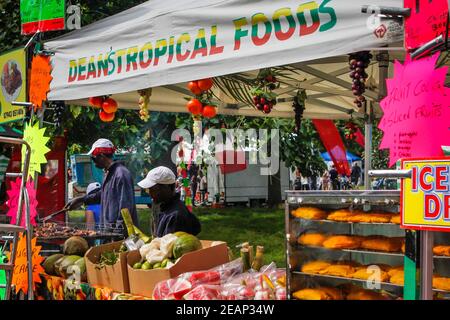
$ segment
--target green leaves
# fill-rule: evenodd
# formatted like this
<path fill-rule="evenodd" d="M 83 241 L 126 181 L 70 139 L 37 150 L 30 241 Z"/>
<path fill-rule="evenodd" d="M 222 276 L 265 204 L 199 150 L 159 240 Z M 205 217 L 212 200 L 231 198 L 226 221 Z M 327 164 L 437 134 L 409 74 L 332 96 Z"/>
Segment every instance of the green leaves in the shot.
<path fill-rule="evenodd" d="M 83 107 L 79 106 L 70 106 L 70 110 L 74 118 L 77 119 L 80 114 L 81 114 L 82 110 Z"/>

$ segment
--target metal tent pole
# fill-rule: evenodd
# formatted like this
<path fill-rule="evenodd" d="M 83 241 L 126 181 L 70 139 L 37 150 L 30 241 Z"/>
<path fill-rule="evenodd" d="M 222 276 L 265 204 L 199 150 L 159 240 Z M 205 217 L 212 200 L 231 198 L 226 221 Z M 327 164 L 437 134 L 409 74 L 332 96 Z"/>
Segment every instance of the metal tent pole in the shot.
<path fill-rule="evenodd" d="M 370 190 L 371 186 L 370 179 L 368 173 L 371 169 L 372 155 L 372 124 L 373 118 L 372 113 L 373 115 L 371 103 L 367 104 L 369 110 L 368 110 L 365 122 L 365 151 L 364 156 L 365 154 L 364 165 L 364 184 L 365 190 Z"/>
<path fill-rule="evenodd" d="M 368 172 L 372 169 L 372 151 L 373 145 L 372 141 L 373 133 L 373 124 L 375 116 L 375 102 L 371 102 L 366 104 L 366 110 L 365 133 L 365 160 L 364 181 L 364 185 L 366 190 L 371 190 L 371 185 L 370 180 Z M 379 66 L 379 79 L 378 83 L 379 89 L 378 102 L 385 97 L 387 93 L 386 88 L 386 84 L 385 82 L 388 75 L 389 61 L 389 56 L 388 52 L 381 52 L 376 56 Z"/>
<path fill-rule="evenodd" d="M 420 240 L 420 251 L 421 255 L 420 262 L 420 271 L 421 269 L 420 278 L 421 285 L 420 290 L 420 300 L 433 300 L 433 290 L 432 286 L 433 270 L 433 249 L 434 235 L 432 231 L 420 231 L 421 235 Z"/>

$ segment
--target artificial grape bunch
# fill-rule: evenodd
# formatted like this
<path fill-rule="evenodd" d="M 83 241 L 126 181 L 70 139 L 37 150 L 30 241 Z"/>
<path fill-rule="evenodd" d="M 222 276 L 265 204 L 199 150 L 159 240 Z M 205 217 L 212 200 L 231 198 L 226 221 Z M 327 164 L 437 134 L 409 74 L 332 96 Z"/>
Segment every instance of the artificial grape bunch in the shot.
<path fill-rule="evenodd" d="M 346 141 L 347 140 L 352 141 L 356 139 L 356 133 L 358 128 L 356 124 L 350 121 L 345 126 L 344 132 Z"/>
<path fill-rule="evenodd" d="M 303 119 L 303 115 L 305 108 L 306 92 L 303 90 L 297 92 L 297 96 L 294 98 L 293 105 L 292 105 L 294 110 L 295 118 L 295 132 L 298 133 L 300 132 L 302 119 Z"/>
<path fill-rule="evenodd" d="M 252 90 L 254 107 L 260 111 L 266 114 L 270 113 L 277 102 L 277 95 L 274 93 L 272 91 L 280 87 L 280 83 L 278 81 L 274 72 L 270 69 L 264 69 L 260 71 L 256 80 L 257 86 Z"/>
<path fill-rule="evenodd" d="M 59 128 L 61 127 L 64 119 L 65 107 L 64 102 L 58 101 L 53 103 L 53 121 L 56 127 Z"/>
<path fill-rule="evenodd" d="M 276 106 L 276 99 L 272 100 L 264 96 L 254 96 L 253 99 L 254 104 L 256 108 L 266 114 L 269 114 L 272 110 L 274 106 L 275 104 Z"/>
<path fill-rule="evenodd" d="M 369 75 L 364 70 L 370 65 L 370 61 L 373 57 L 369 51 L 361 51 L 349 55 L 350 77 L 352 80 L 352 94 L 357 97 L 354 101 L 355 105 L 359 108 L 363 107 L 363 105 L 366 100 L 363 95 L 365 91 L 366 87 L 365 82 Z"/>

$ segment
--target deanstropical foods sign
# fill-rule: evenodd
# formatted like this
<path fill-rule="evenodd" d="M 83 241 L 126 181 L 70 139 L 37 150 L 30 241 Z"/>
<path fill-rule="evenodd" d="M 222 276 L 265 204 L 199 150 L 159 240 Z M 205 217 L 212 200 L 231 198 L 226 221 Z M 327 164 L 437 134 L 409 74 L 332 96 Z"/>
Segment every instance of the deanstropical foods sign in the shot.
<path fill-rule="evenodd" d="M 411 170 L 412 174 L 411 179 L 402 179 L 401 203 L 401 224 L 402 228 L 420 230 L 443 231 L 450 232 L 450 158 L 444 158 L 440 159 L 409 159 L 402 161 L 402 169 Z"/>
<path fill-rule="evenodd" d="M 67 100 L 101 95 L 107 93 L 117 93 L 182 82 L 198 78 L 215 76 L 343 54 L 371 47 L 377 47 L 402 38 L 402 34 L 394 32 L 390 23 L 381 21 L 387 32 L 381 34 L 375 31 L 377 27 L 370 24 L 370 16 L 361 13 L 361 7 L 365 1 L 317 0 L 313 1 L 295 0 L 268 1 L 260 0 L 205 0 L 194 2 L 190 0 L 164 1 L 151 0 L 143 4 L 46 44 L 46 49 L 56 52 L 52 58 L 54 79 L 49 96 L 49 100 Z M 377 5 L 392 5 L 392 1 L 375 0 Z"/>
<path fill-rule="evenodd" d="M 65 0 L 20 0 L 20 8 L 22 27 L 22 35 L 34 34 L 38 31 L 43 32 L 48 31 L 61 30 L 65 30 Z"/>

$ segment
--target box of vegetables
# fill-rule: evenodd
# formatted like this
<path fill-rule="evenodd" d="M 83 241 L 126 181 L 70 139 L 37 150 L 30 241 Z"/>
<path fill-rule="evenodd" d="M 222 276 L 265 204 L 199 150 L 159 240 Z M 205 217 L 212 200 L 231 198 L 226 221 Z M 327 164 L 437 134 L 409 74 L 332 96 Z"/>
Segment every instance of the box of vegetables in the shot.
<path fill-rule="evenodd" d="M 160 238 L 156 238 L 139 249 L 129 252 L 127 259 L 128 274 L 131 293 L 144 296 L 151 297 L 155 286 L 158 282 L 175 277 L 183 273 L 193 271 L 206 270 L 229 262 L 228 248 L 226 242 L 216 241 L 203 241 L 198 239 L 194 236 L 183 232 L 177 232 Z"/>
<path fill-rule="evenodd" d="M 122 241 L 119 241 L 93 247 L 88 250 L 85 255 L 85 259 L 88 282 L 92 286 L 106 287 L 115 291 L 123 293 L 130 293 L 127 269 L 127 256 L 128 252 L 124 246 Z"/>

